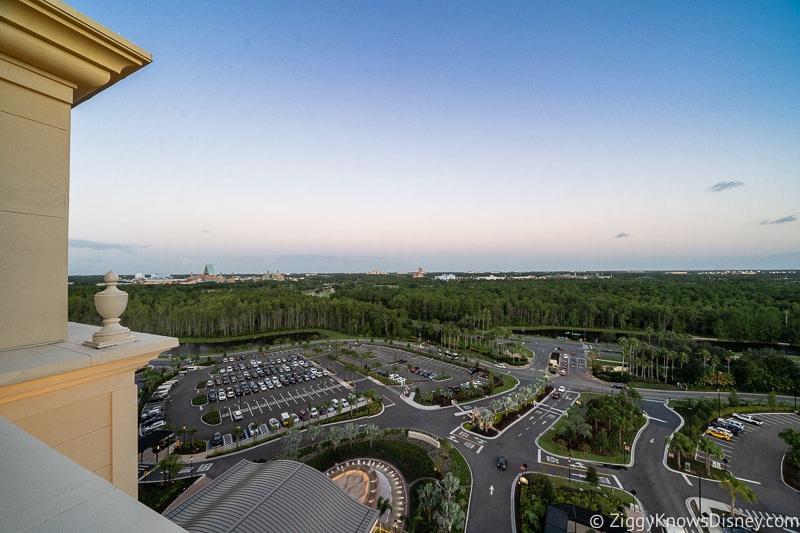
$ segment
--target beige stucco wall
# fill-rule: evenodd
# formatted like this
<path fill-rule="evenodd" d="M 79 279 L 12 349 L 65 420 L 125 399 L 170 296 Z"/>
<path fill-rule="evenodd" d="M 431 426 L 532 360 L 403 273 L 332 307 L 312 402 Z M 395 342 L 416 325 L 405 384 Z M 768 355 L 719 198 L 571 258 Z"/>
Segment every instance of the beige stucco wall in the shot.
<path fill-rule="evenodd" d="M 67 307 L 68 180 L 69 164 L 69 133 L 71 102 L 71 91 L 65 91 L 63 85 L 24 68 L 0 56 L 0 190 L 0 273 L 0 293 L 7 304 L 14 302 L 13 309 L 0 314 L 0 350 L 17 346 L 59 341 L 66 337 Z"/>
<path fill-rule="evenodd" d="M 0 415 L 63 454 L 135 497 L 137 493 L 137 394 L 133 371 L 178 343 L 175 338 L 136 334 L 140 341 L 99 350 L 82 345 L 99 328 L 67 322 L 70 119 L 72 108 L 150 63 L 152 55 L 57 0 L 0 0 Z"/>
<path fill-rule="evenodd" d="M 177 339 L 139 333 L 137 342 L 97 350 L 83 345 L 99 329 L 95 326 L 69 323 L 67 340 L 46 346 L 26 347 L 0 352 L 0 415 L 71 459 L 135 497 L 137 493 L 137 389 L 133 372 L 164 351 L 177 345 Z"/>
<path fill-rule="evenodd" d="M 67 266 L 69 187 L 70 109 L 152 62 L 150 54 L 61 2 L 54 0 L 5 0 L 0 3 L 0 273 L 0 293 L 3 307 L 12 311 L 0 313 L 0 350 L 63 340 L 67 334 Z"/>

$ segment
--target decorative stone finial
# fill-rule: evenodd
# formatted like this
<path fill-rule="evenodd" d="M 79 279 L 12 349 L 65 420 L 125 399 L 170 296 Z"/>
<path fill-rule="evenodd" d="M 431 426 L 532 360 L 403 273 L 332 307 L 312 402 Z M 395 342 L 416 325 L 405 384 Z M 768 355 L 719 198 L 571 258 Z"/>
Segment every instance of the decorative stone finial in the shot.
<path fill-rule="evenodd" d="M 123 327 L 120 323 L 120 317 L 127 307 L 128 294 L 116 288 L 120 277 L 111 269 L 104 277 L 106 288 L 94 296 L 96 309 L 104 319 L 102 329 L 94 333 L 91 341 L 84 341 L 84 345 L 96 348 L 103 348 L 125 343 L 139 341 L 137 337 L 131 335 L 129 328 Z"/>

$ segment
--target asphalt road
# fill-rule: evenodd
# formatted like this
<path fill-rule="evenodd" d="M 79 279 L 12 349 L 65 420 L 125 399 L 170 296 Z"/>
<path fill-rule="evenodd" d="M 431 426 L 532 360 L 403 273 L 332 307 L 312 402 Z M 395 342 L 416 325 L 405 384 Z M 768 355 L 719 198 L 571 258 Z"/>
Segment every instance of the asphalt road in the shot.
<path fill-rule="evenodd" d="M 545 374 L 549 353 L 559 346 L 573 352 L 567 376 L 556 376 L 553 384 L 565 386 L 567 392 L 559 399 L 549 399 L 494 439 L 482 438 L 460 429 L 461 410 L 490 402 L 485 399 L 475 404 L 432 410 L 420 410 L 401 398 L 402 386 L 384 387 L 358 374 L 346 376 L 341 366 L 335 368 L 340 376 L 354 379 L 359 390 L 376 389 L 384 400 L 384 412 L 368 421 L 382 427 L 399 427 L 420 429 L 449 440 L 465 457 L 472 472 L 473 481 L 467 527 L 467 532 L 514 531 L 511 509 L 514 484 L 525 463 L 528 470 L 581 479 L 588 463 L 548 454 L 536 447 L 535 438 L 551 426 L 581 392 L 589 390 L 609 394 L 616 392 L 610 386 L 591 377 L 586 364 L 587 345 L 565 341 L 530 339 L 525 345 L 536 353 L 533 362 L 526 368 L 493 369 L 514 375 L 524 385 Z M 633 458 L 627 467 L 596 466 L 602 483 L 634 492 L 646 514 L 664 513 L 668 517 L 688 516 L 687 499 L 698 496 L 697 478 L 668 470 L 664 464 L 665 440 L 681 423 L 680 417 L 664 405 L 668 399 L 704 393 L 640 390 L 644 397 L 642 404 L 650 419 L 632 447 Z M 755 512 L 790 516 L 798 514 L 798 495 L 779 480 L 780 460 L 787 446 L 775 436 L 784 427 L 791 426 L 800 429 L 800 416 L 786 414 L 763 416 L 769 421 L 762 427 L 748 430 L 743 437 L 736 437 L 726 455 L 734 475 L 748 481 L 760 497 L 759 503 L 744 506 Z M 386 361 L 386 367 L 410 379 L 423 390 L 469 381 L 470 377 L 464 369 L 428 358 L 400 352 L 395 348 L 372 349 L 372 354 Z M 225 419 L 220 427 L 206 427 L 199 420 L 199 409 L 190 405 L 194 384 L 206 377 L 198 372 L 189 373 L 174 389 L 167 412 L 169 421 L 175 427 L 199 427 L 195 438 L 209 438 L 216 431 L 230 431 L 238 424 L 247 424 L 248 418 L 239 423 Z M 261 446 L 193 465 L 193 472 L 216 477 L 241 459 L 270 459 L 281 450 L 279 440 Z M 452 375 L 451 379 L 443 383 L 421 380 L 394 362 L 402 358 L 413 364 Z M 729 503 L 729 494 L 712 481 L 703 480 L 702 497 Z M 498 470 L 496 464 L 500 454 L 508 458 L 508 470 Z M 315 359 L 326 366 L 332 365 L 322 355 Z M 259 413 L 259 420 L 272 415 Z"/>

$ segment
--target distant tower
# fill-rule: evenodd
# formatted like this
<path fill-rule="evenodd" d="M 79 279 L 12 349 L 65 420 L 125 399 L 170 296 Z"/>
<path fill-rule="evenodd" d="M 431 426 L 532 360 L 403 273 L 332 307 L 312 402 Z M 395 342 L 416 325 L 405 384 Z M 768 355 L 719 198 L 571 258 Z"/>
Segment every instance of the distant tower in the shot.
<path fill-rule="evenodd" d="M 204 270 L 204 274 L 207 275 L 215 276 L 215 270 L 213 264 L 206 264 Z"/>

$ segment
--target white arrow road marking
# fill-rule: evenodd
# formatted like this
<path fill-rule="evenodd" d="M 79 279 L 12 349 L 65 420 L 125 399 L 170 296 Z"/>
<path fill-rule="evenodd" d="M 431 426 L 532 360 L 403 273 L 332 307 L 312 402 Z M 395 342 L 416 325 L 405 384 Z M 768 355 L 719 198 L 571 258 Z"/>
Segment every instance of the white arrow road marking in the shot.
<path fill-rule="evenodd" d="M 494 490 L 495 490 L 492 484 L 489 489 L 490 493 L 490 496 L 493 495 Z"/>

